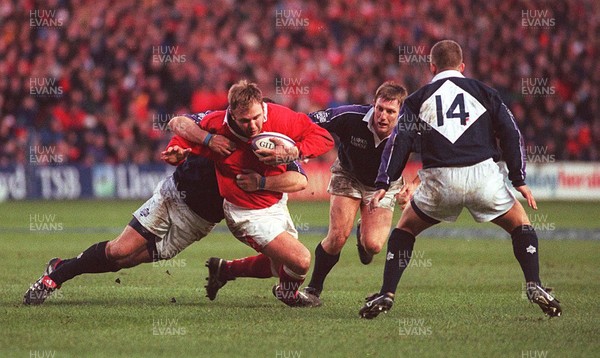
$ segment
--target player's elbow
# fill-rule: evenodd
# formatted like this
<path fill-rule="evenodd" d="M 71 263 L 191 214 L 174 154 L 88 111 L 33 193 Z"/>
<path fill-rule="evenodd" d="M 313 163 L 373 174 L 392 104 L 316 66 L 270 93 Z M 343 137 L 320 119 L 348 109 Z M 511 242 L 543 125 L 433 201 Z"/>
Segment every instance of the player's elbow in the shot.
<path fill-rule="evenodd" d="M 178 129 L 179 129 L 183 126 L 185 121 L 185 117 L 181 116 L 175 116 L 169 121 L 168 126 L 170 130 L 176 134 L 178 133 Z"/>
<path fill-rule="evenodd" d="M 334 148 L 335 142 L 333 138 L 330 133 L 326 133 L 326 134 L 324 142 L 324 146 L 328 149 L 325 150 L 328 151 Z"/>
<path fill-rule="evenodd" d="M 296 191 L 301 191 L 307 188 L 308 186 L 308 180 L 306 176 L 302 175 L 302 177 L 298 179 L 298 180 L 296 184 Z"/>
<path fill-rule="evenodd" d="M 294 172 L 289 172 L 287 173 L 291 173 L 287 175 L 291 175 L 293 176 L 289 177 L 289 181 L 287 186 L 287 190 L 284 190 L 285 192 L 290 193 L 301 191 L 307 188 L 308 184 L 308 181 L 306 176 L 300 173 Z"/>

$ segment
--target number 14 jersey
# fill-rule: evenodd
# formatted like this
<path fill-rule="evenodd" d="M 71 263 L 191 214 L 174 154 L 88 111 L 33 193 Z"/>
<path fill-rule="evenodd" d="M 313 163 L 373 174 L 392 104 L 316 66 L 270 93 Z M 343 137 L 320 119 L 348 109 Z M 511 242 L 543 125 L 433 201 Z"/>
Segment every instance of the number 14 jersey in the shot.
<path fill-rule="evenodd" d="M 448 70 L 437 74 L 431 82 L 406 98 L 400 112 L 398 124 L 387 143 L 383 153 L 376 186 L 385 189 L 389 183 L 399 177 L 405 165 L 414 142 L 420 139 L 421 155 L 424 168 L 441 167 L 458 167 L 469 166 L 491 158 L 495 161 L 504 160 L 507 164 L 510 182 L 516 187 L 524 184 L 525 176 L 525 151 L 522 137 L 512 114 L 495 90 L 477 80 L 466 78 L 458 71 Z"/>

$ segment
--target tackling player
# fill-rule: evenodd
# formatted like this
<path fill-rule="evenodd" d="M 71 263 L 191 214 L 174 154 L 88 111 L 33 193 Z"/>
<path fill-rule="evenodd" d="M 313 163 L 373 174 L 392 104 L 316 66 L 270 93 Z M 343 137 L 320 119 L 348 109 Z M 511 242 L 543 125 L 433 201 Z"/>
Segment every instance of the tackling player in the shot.
<path fill-rule="evenodd" d="M 219 194 L 213 161 L 202 157 L 188 154 L 191 150 L 177 146 L 170 146 L 162 154 L 162 159 L 172 164 L 180 163 L 173 174 L 158 184 L 151 198 L 133 213 L 133 218 L 118 237 L 114 240 L 97 243 L 91 246 L 76 257 L 63 260 L 59 258 L 51 259 L 42 275 L 25 293 L 23 303 L 29 305 L 41 304 L 57 289 L 65 282 L 83 273 L 95 273 L 114 272 L 144 263 L 172 258 L 191 244 L 205 237 L 224 216 L 222 207 L 223 199 Z M 277 192 L 290 192 L 304 189 L 308 183 L 298 164 L 291 163 L 285 172 L 269 178 L 262 189 Z M 236 147 L 224 137 L 213 136 L 206 144 L 213 152 L 225 155 L 231 154 Z M 255 191 L 258 174 L 249 172 L 240 175 L 237 184 L 242 190 Z M 199 121 L 205 113 L 188 116 Z"/>
<path fill-rule="evenodd" d="M 370 319 L 392 308 L 396 289 L 403 271 L 409 264 L 416 236 L 424 230 L 442 221 L 454 222 L 465 206 L 477 222 L 494 222 L 511 235 L 514 254 L 524 273 L 528 297 L 550 316 L 561 316 L 560 304 L 541 284 L 539 273 L 538 239 L 523 207 L 504 182 L 505 175 L 497 161 L 502 157 L 508 168 L 508 177 L 514 188 L 522 194 L 531 208 L 537 209 L 536 201 L 525 183 L 525 152 L 522 138 L 513 116 L 496 91 L 476 80 L 465 78 L 462 73 L 465 67 L 460 46 L 455 41 L 443 40 L 432 46 L 430 69 L 434 76 L 431 82 L 408 97 L 404 103 L 398 125 L 387 144 L 382 157 L 376 184 L 380 190 L 373 196 L 372 207 L 376 207 L 392 181 L 400 176 L 412 149 L 411 144 L 420 134 L 423 169 L 419 173 L 421 183 L 389 238 L 382 286 L 379 293 L 367 298 L 366 303 L 358 312 L 361 317 Z M 415 123 L 426 125 L 418 133 Z"/>

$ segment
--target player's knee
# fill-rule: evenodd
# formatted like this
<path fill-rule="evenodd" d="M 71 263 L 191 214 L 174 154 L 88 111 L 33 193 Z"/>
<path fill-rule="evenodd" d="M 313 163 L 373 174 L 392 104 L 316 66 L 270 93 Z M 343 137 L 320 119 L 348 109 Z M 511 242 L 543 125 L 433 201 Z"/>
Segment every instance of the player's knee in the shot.
<path fill-rule="evenodd" d="M 106 256 L 109 261 L 121 262 L 124 261 L 130 257 L 132 253 L 127 250 L 127 248 L 120 245 L 118 241 L 111 241 L 107 243 L 106 250 Z"/>
<path fill-rule="evenodd" d="M 327 248 L 336 253 L 341 251 L 347 240 L 350 235 L 350 232 L 345 230 L 330 230 L 327 236 L 324 240 L 322 245 Z"/>
<path fill-rule="evenodd" d="M 294 272 L 295 272 L 302 275 L 306 274 L 309 270 L 310 269 L 311 257 L 310 252 L 308 249 L 304 248 L 300 254 L 296 257 L 294 264 Z"/>
<path fill-rule="evenodd" d="M 106 255 L 107 259 L 111 261 L 115 261 L 119 259 L 119 246 L 117 242 L 113 241 L 109 241 L 106 246 Z"/>
<path fill-rule="evenodd" d="M 368 236 L 365 240 L 364 246 L 365 250 L 371 254 L 377 254 L 383 249 L 384 241 L 386 240 L 374 240 L 369 237 Z"/>

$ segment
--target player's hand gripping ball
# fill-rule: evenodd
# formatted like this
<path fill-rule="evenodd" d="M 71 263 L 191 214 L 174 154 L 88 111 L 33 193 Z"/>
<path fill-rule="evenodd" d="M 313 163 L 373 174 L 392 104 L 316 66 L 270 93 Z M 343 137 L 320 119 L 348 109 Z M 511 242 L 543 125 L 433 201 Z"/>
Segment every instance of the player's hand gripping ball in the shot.
<path fill-rule="evenodd" d="M 252 145 L 254 152 L 264 164 L 276 166 L 290 163 L 298 159 L 299 159 L 299 150 L 296 146 L 294 140 L 280 133 L 270 132 L 263 132 L 252 138 Z"/>
<path fill-rule="evenodd" d="M 283 147 L 291 147 L 295 146 L 295 141 L 283 134 L 275 132 L 264 132 L 252 137 L 251 145 L 253 149 L 258 157 L 264 156 L 259 153 L 256 153 L 256 151 L 261 149 L 274 150 L 276 149 L 276 143 L 270 140 L 273 138 L 281 140 L 278 142 L 283 143 Z"/>

